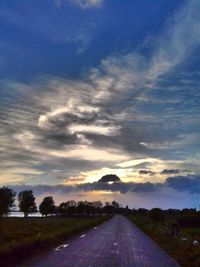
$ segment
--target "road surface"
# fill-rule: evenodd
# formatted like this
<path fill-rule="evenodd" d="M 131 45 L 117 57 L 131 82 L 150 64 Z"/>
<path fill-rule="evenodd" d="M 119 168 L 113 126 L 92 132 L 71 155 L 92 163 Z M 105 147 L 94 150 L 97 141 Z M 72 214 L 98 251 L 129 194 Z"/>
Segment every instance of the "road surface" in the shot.
<path fill-rule="evenodd" d="M 108 221 L 73 240 L 56 249 L 56 248 L 47 255 L 39 258 L 35 259 L 23 266 L 30 267 L 179 267 L 181 266 L 177 263 L 161 249 L 147 236 L 131 222 L 123 216 L 117 215 Z"/>

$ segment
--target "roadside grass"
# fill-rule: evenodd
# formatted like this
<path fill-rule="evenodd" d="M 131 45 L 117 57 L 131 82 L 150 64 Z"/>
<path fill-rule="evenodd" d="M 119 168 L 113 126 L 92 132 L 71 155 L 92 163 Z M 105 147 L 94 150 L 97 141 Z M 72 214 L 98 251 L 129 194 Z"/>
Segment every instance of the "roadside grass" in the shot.
<path fill-rule="evenodd" d="M 105 221 L 110 217 L 107 216 L 100 217 L 89 217 L 85 218 L 81 217 L 75 218 L 2 218 L 0 221 L 0 229 L 1 233 L 0 238 L 0 266 L 10 266 L 18 264 L 21 261 L 27 259 L 31 256 L 35 254 L 40 253 L 50 248 L 58 245 L 65 240 L 75 235 L 93 227 Z"/>
<path fill-rule="evenodd" d="M 200 241 L 200 228 L 194 228 L 190 227 L 186 228 L 180 228 L 180 238 L 174 238 L 170 232 L 171 221 L 166 219 L 164 223 L 157 222 L 150 220 L 145 220 L 143 216 L 137 215 L 131 215 L 127 217 L 134 223 L 143 231 L 149 236 L 164 250 L 173 258 L 183 267 L 200 267 L 200 246 L 196 246 L 192 245 L 192 240 L 196 240 Z M 186 241 L 181 239 L 186 238 Z"/>

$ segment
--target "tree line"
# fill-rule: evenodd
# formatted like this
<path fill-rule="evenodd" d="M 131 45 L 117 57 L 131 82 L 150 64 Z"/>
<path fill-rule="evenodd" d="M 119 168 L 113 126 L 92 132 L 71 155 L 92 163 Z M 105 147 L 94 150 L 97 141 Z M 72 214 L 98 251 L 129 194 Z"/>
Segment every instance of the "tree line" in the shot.
<path fill-rule="evenodd" d="M 24 190 L 19 193 L 17 197 L 18 201 L 19 210 L 24 213 L 24 217 L 28 217 L 29 214 L 37 211 L 36 203 L 35 202 L 35 198 L 33 194 L 32 190 Z M 16 193 L 11 189 L 7 187 L 1 187 L 0 190 L 0 217 L 7 216 L 12 209 L 14 208 L 15 204 L 14 204 L 16 197 Z"/>
<path fill-rule="evenodd" d="M 39 211 L 42 215 L 46 217 L 50 215 L 63 216 L 61 217 L 76 216 L 91 216 L 105 214 L 111 214 L 118 213 L 127 215 L 131 214 L 137 216 L 142 216 L 146 221 L 153 220 L 151 221 L 163 222 L 167 219 L 171 218 L 171 220 L 178 219 L 180 225 L 184 225 L 187 226 L 188 224 L 196 226 L 196 225 L 200 226 L 200 212 L 195 209 L 188 209 L 186 208 L 181 210 L 177 209 L 173 209 L 163 210 L 159 208 L 154 208 L 150 210 L 142 208 L 136 209 L 129 209 L 127 205 L 124 209 L 120 204 L 115 201 L 107 202 L 104 204 L 100 201 L 95 201 L 91 202 L 87 201 L 78 201 L 70 200 L 62 203 L 57 207 L 52 196 L 45 196 L 37 209 L 35 201 L 35 197 L 32 190 L 25 190 L 18 193 L 17 197 L 19 210 L 24 213 L 24 217 L 28 217 L 29 214 Z M 16 193 L 11 189 L 7 187 L 0 187 L 0 217 L 7 216 L 13 209 L 15 205 Z"/>
<path fill-rule="evenodd" d="M 62 203 L 58 206 L 56 206 L 54 200 L 52 196 L 46 196 L 42 201 L 39 206 L 39 211 L 43 216 L 54 215 L 59 215 L 64 217 L 67 216 L 75 216 L 73 215 L 82 216 L 89 216 L 99 214 L 97 215 L 103 214 L 122 213 L 127 211 L 128 207 L 125 209 L 120 206 L 116 201 L 106 202 L 104 206 L 101 201 L 95 201 L 91 202 L 87 201 L 78 201 L 70 200 Z M 35 197 L 32 190 L 25 190 L 18 193 L 17 197 L 19 210 L 24 213 L 24 217 L 28 217 L 29 213 L 33 213 L 38 211 L 35 201 Z M 16 193 L 11 189 L 7 187 L 0 187 L 0 217 L 7 216 L 13 209 L 15 205 Z"/>

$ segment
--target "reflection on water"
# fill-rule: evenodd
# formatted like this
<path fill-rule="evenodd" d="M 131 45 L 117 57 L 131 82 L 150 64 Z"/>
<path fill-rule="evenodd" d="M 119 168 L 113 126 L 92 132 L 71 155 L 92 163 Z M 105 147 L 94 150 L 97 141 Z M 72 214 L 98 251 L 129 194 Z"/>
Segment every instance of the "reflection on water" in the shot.
<path fill-rule="evenodd" d="M 22 212 L 14 211 L 9 213 L 9 217 L 24 217 L 24 214 Z M 29 217 L 42 217 L 41 213 L 37 212 L 31 214 L 29 214 Z"/>

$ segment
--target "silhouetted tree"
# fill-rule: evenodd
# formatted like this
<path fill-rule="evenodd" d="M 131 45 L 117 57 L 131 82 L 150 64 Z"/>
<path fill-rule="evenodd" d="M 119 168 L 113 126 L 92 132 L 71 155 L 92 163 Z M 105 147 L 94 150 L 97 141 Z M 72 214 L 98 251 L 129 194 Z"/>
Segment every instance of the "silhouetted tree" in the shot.
<path fill-rule="evenodd" d="M 66 202 L 62 202 L 62 204 L 61 202 L 58 208 L 58 211 L 61 216 L 66 216 L 67 214 L 67 210 L 68 206 Z"/>
<path fill-rule="evenodd" d="M 110 202 L 106 202 L 104 207 L 103 208 L 104 213 L 108 214 L 112 214 L 114 211 L 114 209 L 113 204 L 112 206 Z"/>
<path fill-rule="evenodd" d="M 106 202 L 104 206 L 103 205 L 101 201 L 95 201 L 91 202 L 87 201 L 82 201 L 76 202 L 73 200 L 71 200 L 66 202 L 62 202 L 57 209 L 57 212 L 62 216 L 72 216 L 76 215 L 83 216 L 93 216 L 102 214 L 115 214 L 113 213 L 123 214 L 127 215 L 132 213 L 132 210 L 127 207 L 129 206 L 126 206 L 126 208 L 121 207 L 121 206 L 118 202 L 114 201 L 110 202 Z"/>
<path fill-rule="evenodd" d="M 74 200 L 69 200 L 71 201 L 67 201 L 68 208 L 67 211 L 68 209 L 68 214 L 69 216 L 73 216 L 74 215 L 77 204 Z"/>
<path fill-rule="evenodd" d="M 94 201 L 93 204 L 94 209 L 94 213 L 99 214 L 101 214 L 103 205 L 101 202 L 102 201 Z"/>
<path fill-rule="evenodd" d="M 76 210 L 78 215 L 84 215 L 86 213 L 85 209 L 85 205 L 83 201 L 79 201 L 77 205 L 77 206 Z"/>
<path fill-rule="evenodd" d="M 138 211 L 138 215 L 145 216 L 147 216 L 149 212 L 148 210 L 143 208 L 139 208 Z"/>
<path fill-rule="evenodd" d="M 120 206 L 118 202 L 114 201 L 112 201 L 112 205 L 115 209 L 119 209 Z"/>
<path fill-rule="evenodd" d="M 138 213 L 138 212 L 134 207 L 132 210 L 132 214 L 135 215 L 139 214 Z"/>
<path fill-rule="evenodd" d="M 197 215 L 197 213 L 196 209 L 190 208 L 192 209 L 188 208 L 185 208 L 181 210 L 181 215 Z"/>
<path fill-rule="evenodd" d="M 71 201 L 63 202 L 60 204 L 58 209 L 60 214 L 63 216 L 72 216 L 75 212 L 77 204 L 74 200 L 69 200 Z"/>
<path fill-rule="evenodd" d="M 160 222 L 163 222 L 164 220 L 164 212 L 159 208 L 154 208 L 150 210 L 150 214 L 148 215 L 150 215 L 150 219 Z"/>
<path fill-rule="evenodd" d="M 121 210 L 123 211 L 125 215 L 128 215 L 132 213 L 131 208 L 130 210 L 127 204 L 125 208 L 126 209 Z"/>
<path fill-rule="evenodd" d="M 10 210 L 14 205 L 15 196 L 16 194 L 12 191 L 13 190 L 7 187 L 1 187 L 0 190 L 0 217 L 2 217 L 4 215 L 8 215 L 8 214 Z"/>
<path fill-rule="evenodd" d="M 43 216 L 47 216 L 47 215 L 55 213 L 55 203 L 52 196 L 48 196 L 46 197 L 45 197 L 39 206 L 39 210 L 42 215 Z"/>
<path fill-rule="evenodd" d="M 181 211 L 178 209 L 167 209 L 166 211 L 165 209 L 165 214 L 168 216 L 173 217 L 177 217 L 180 213 Z"/>
<path fill-rule="evenodd" d="M 93 210 L 92 202 L 84 201 L 85 209 L 87 215 L 88 215 L 92 214 Z"/>
<path fill-rule="evenodd" d="M 29 213 L 36 212 L 37 210 L 35 202 L 35 198 L 33 194 L 32 190 L 28 190 L 26 191 L 27 190 L 23 191 L 18 194 L 18 198 L 20 211 L 22 211 L 24 213 L 24 217 L 28 217 Z"/>

